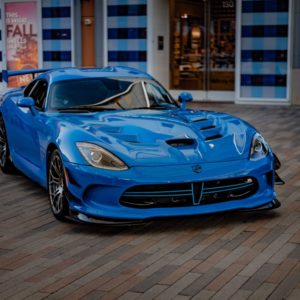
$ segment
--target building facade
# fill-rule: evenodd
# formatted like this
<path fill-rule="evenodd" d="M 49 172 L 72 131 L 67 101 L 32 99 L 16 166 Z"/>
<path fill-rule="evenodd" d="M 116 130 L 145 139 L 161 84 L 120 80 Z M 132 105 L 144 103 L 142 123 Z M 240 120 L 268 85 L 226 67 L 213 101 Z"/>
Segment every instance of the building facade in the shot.
<path fill-rule="evenodd" d="M 0 57 L 3 70 L 38 68 L 52 68 L 77 66 L 96 67 L 120 65 L 133 67 L 151 73 L 175 96 L 182 90 L 191 91 L 197 100 L 220 101 L 233 101 L 240 103 L 300 104 L 300 85 L 296 83 L 300 78 L 300 43 L 300 17 L 300 1 L 291 0 L 64 0 L 1 0 L 0 45 Z"/>

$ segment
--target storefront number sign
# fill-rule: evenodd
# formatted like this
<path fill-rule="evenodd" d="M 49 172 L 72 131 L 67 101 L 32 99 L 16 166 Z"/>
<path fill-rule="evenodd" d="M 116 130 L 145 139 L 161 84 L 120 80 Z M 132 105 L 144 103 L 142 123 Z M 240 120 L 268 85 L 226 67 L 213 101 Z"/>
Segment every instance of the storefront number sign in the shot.
<path fill-rule="evenodd" d="M 233 8 L 234 6 L 234 1 L 230 0 L 228 1 L 223 1 L 222 4 L 223 8 Z"/>

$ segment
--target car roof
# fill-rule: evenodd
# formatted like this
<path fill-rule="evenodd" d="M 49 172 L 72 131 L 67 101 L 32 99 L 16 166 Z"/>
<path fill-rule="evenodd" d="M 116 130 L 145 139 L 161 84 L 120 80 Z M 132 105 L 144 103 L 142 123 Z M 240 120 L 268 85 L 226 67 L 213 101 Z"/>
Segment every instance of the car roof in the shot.
<path fill-rule="evenodd" d="M 49 82 L 53 83 L 59 81 L 79 79 L 92 78 L 113 78 L 118 77 L 137 78 L 154 79 L 150 75 L 146 73 L 133 68 L 125 67 L 107 67 L 103 68 L 66 68 L 56 69 L 50 70 L 40 75 L 39 78 L 46 78 Z"/>

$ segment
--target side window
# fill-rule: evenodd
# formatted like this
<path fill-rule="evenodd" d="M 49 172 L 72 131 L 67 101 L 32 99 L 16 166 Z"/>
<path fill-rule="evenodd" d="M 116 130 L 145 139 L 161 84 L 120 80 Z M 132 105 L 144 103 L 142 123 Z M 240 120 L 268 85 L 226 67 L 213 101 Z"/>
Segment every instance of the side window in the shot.
<path fill-rule="evenodd" d="M 48 85 L 46 81 L 42 80 L 39 80 L 29 94 L 28 96 L 32 97 L 34 99 L 36 108 L 40 109 L 41 110 L 43 109 L 46 97 L 47 91 L 47 87 Z"/>
<path fill-rule="evenodd" d="M 28 97 L 34 87 L 36 83 L 36 81 L 33 81 L 31 82 L 25 87 L 24 92 L 24 97 Z"/>

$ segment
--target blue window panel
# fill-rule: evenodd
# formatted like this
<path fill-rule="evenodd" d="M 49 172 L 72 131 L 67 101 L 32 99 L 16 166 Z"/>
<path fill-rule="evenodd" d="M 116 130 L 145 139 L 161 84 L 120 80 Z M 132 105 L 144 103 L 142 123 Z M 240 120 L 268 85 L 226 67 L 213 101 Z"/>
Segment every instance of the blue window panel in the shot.
<path fill-rule="evenodd" d="M 287 37 L 288 35 L 288 25 L 265 25 L 267 26 L 261 25 L 263 26 L 242 26 L 242 37 Z"/>
<path fill-rule="evenodd" d="M 2 51 L 0 51 L 0 61 L 2 61 Z"/>
<path fill-rule="evenodd" d="M 42 6 L 45 7 L 63 7 L 70 6 L 72 0 L 42 0 Z"/>
<path fill-rule="evenodd" d="M 43 51 L 43 60 L 46 61 L 71 61 L 71 51 Z"/>
<path fill-rule="evenodd" d="M 277 19 L 275 24 L 280 25 L 289 24 L 289 16 L 288 12 L 286 13 L 277 13 L 276 16 L 277 14 Z"/>
<path fill-rule="evenodd" d="M 134 5 L 139 4 L 139 5 L 143 4 L 147 4 L 147 0 L 109 0 L 109 4 L 112 5 Z"/>
<path fill-rule="evenodd" d="M 241 77 L 241 85 L 244 86 L 281 86 L 286 87 L 287 83 L 287 76 L 285 75 L 263 75 L 253 74 L 255 75 L 242 74 Z"/>
<path fill-rule="evenodd" d="M 257 25 L 255 26 L 262 25 L 275 25 L 273 24 L 280 25 L 286 25 L 288 24 L 289 14 L 285 12 L 280 12 L 282 13 L 244 13 L 242 16 L 242 25 L 252 26 Z"/>
<path fill-rule="evenodd" d="M 60 29 L 62 28 L 67 29 L 71 29 L 71 18 L 44 18 L 42 21 L 42 28 L 45 29 Z"/>
<path fill-rule="evenodd" d="M 55 50 L 64 51 L 71 51 L 72 49 L 72 45 L 70 40 L 44 40 L 43 43 L 43 50 L 46 51 L 57 51 Z"/>
<path fill-rule="evenodd" d="M 2 39 L 2 31 L 0 29 L 0 42 Z"/>
<path fill-rule="evenodd" d="M 263 87 L 259 86 L 242 86 L 241 89 L 241 96 L 244 97 L 262 99 L 262 98 L 275 99 L 286 99 L 287 97 L 287 88 L 285 87 L 275 87 L 267 86 Z"/>
<path fill-rule="evenodd" d="M 242 12 L 245 13 L 268 12 L 288 12 L 289 8 L 289 1 L 287 0 L 273 0 L 255 1 L 252 0 L 248 1 L 243 1 L 242 6 Z"/>
<path fill-rule="evenodd" d="M 147 56 L 146 51 L 108 51 L 108 61 L 116 62 L 124 62 L 128 61 L 135 62 L 145 61 L 147 60 Z"/>
<path fill-rule="evenodd" d="M 287 96 L 287 88 L 285 87 L 275 87 L 275 93 L 274 97 L 276 98 L 285 99 Z"/>
<path fill-rule="evenodd" d="M 259 37 L 261 38 L 242 38 L 241 43 L 242 49 L 247 50 L 287 50 L 288 48 L 288 39 L 287 37 L 281 38 L 267 37 L 263 38 Z"/>
<path fill-rule="evenodd" d="M 266 75 L 268 74 L 285 75 L 287 74 L 287 63 L 285 62 L 242 62 L 241 65 L 241 73 L 250 75 L 257 74 Z"/>
<path fill-rule="evenodd" d="M 241 54 L 241 58 L 242 62 L 252 62 L 250 61 L 257 62 L 267 62 L 271 61 L 276 62 L 286 62 L 287 60 L 287 54 L 288 54 L 287 50 L 243 50 Z"/>
<path fill-rule="evenodd" d="M 108 49 L 111 50 L 118 50 L 145 51 L 147 50 L 147 40 L 140 40 L 116 39 L 112 39 L 108 40 Z"/>
<path fill-rule="evenodd" d="M 147 5 L 141 4 L 143 5 L 108 5 L 108 8 L 107 6 L 108 12 L 107 10 L 108 17 L 113 16 L 138 16 L 147 15 Z"/>
<path fill-rule="evenodd" d="M 253 12 L 253 5 L 252 1 L 243 1 L 242 6 L 242 12 L 245 13 L 249 13 Z"/>
<path fill-rule="evenodd" d="M 147 31 L 146 28 L 109 28 L 108 31 L 108 39 L 146 39 L 147 35 Z"/>
<path fill-rule="evenodd" d="M 242 45 L 242 49 L 253 50 L 260 50 L 264 49 L 264 46 L 265 38 L 242 38 L 242 42 L 241 40 Z"/>
<path fill-rule="evenodd" d="M 242 37 L 252 37 L 252 26 L 242 26 Z"/>
<path fill-rule="evenodd" d="M 129 16 L 131 17 L 125 16 L 121 16 L 119 17 L 109 17 L 107 20 L 108 29 L 109 28 L 146 28 L 147 26 L 147 16 Z"/>
<path fill-rule="evenodd" d="M 44 61 L 43 63 L 43 67 L 47 69 L 54 68 L 58 68 L 71 67 L 72 65 L 70 61 Z"/>
<path fill-rule="evenodd" d="M 251 90 L 251 97 L 256 98 L 262 98 L 263 96 L 263 87 L 259 87 L 255 86 L 256 87 L 252 87 Z"/>
<path fill-rule="evenodd" d="M 43 7 L 42 10 L 42 17 L 45 18 L 63 18 L 70 17 L 71 15 L 71 11 L 70 7 Z"/>
<path fill-rule="evenodd" d="M 50 39 L 51 40 L 62 40 L 71 39 L 71 30 L 69 29 L 44 29 L 43 32 L 43 39 L 46 40 Z"/>

